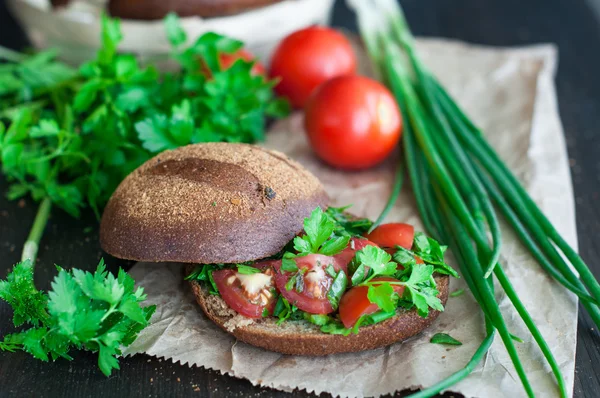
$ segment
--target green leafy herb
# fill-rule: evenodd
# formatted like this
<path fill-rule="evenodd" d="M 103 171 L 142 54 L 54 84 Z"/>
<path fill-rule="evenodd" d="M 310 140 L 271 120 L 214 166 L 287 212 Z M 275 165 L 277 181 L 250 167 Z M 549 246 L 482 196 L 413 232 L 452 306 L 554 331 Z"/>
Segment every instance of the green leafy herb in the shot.
<path fill-rule="evenodd" d="M 294 247 L 299 256 L 307 255 L 313 253 L 317 253 L 332 256 L 342 251 L 348 244 L 349 240 L 349 236 L 337 236 L 333 235 L 336 224 L 331 218 L 326 215 L 320 207 L 317 207 L 308 218 L 304 219 L 304 227 L 305 235 L 294 238 Z"/>
<path fill-rule="evenodd" d="M 429 308 L 439 311 L 443 311 L 444 309 L 440 300 L 437 296 L 439 292 L 432 281 L 432 277 L 434 270 L 433 265 L 427 264 L 415 264 L 412 268 L 409 279 L 405 283 L 406 290 L 410 299 L 416 308 L 420 316 L 425 317 L 429 314 Z"/>
<path fill-rule="evenodd" d="M 292 275 L 286 283 L 285 285 L 285 289 L 288 291 L 290 291 L 296 287 L 298 276 L 300 274 L 296 273 Z M 302 277 L 299 278 L 302 279 Z"/>
<path fill-rule="evenodd" d="M 332 322 L 332 318 L 325 314 L 312 314 L 304 312 L 303 315 L 305 320 L 309 322 L 319 326 L 323 326 L 331 322 Z"/>
<path fill-rule="evenodd" d="M 346 290 L 348 283 L 348 279 L 345 272 L 341 269 L 337 274 L 333 280 L 329 290 L 327 293 L 327 298 L 334 310 L 337 310 L 340 300 L 342 296 Z"/>
<path fill-rule="evenodd" d="M 392 312 L 396 309 L 398 301 L 398 295 L 394 292 L 393 288 L 390 283 L 381 283 L 373 284 L 369 285 L 368 290 L 367 296 L 370 302 L 376 304 L 379 308 L 385 312 Z"/>
<path fill-rule="evenodd" d="M 41 217 L 38 229 L 31 236 L 40 237 L 53 204 L 76 217 L 88 206 L 99 216 L 107 200 L 125 176 L 157 152 L 193 143 L 219 141 L 252 143 L 264 139 L 265 118 L 284 116 L 289 110 L 286 102 L 275 98 L 272 89 L 276 81 L 251 74 L 252 62 L 237 60 L 228 70 L 222 70 L 218 61 L 219 53 L 230 53 L 242 47 L 241 42 L 213 33 L 204 34 L 188 47 L 184 47 L 187 38 L 175 15 L 171 14 L 165 18 L 166 35 L 173 46 L 172 58 L 181 65 L 178 73 L 162 73 L 153 65 L 141 65 L 132 54 L 118 54 L 117 49 L 123 38 L 118 20 L 102 15 L 101 47 L 95 57 L 75 70 L 55 60 L 56 51 L 46 51 L 29 57 L 0 47 L 0 163 L 9 185 L 8 196 L 11 200 L 30 195 L 34 200 L 45 202 L 38 213 Z M 37 253 L 38 239 L 29 244 L 21 257 L 34 259 Z"/>
<path fill-rule="evenodd" d="M 262 317 L 269 317 L 270 315 L 269 310 L 267 308 L 263 308 L 262 315 Z"/>
<path fill-rule="evenodd" d="M 366 277 L 366 268 L 364 264 L 360 263 L 354 270 L 352 273 L 351 282 L 351 286 L 356 286 L 363 282 Z M 355 263 L 354 260 L 351 264 Z"/>
<path fill-rule="evenodd" d="M 368 280 L 376 276 L 387 276 L 394 275 L 397 270 L 397 264 L 391 261 L 391 255 L 384 250 L 376 246 L 367 246 L 355 253 L 355 261 L 359 264 L 370 268 L 369 276 Z"/>
<path fill-rule="evenodd" d="M 462 345 L 462 342 L 459 341 L 449 335 L 445 333 L 436 333 L 430 340 L 430 342 L 435 344 L 454 345 Z"/>
<path fill-rule="evenodd" d="M 289 252 L 287 252 L 283 255 L 282 260 L 281 271 L 291 272 L 295 272 L 299 270 L 294 259 L 296 257 L 293 253 Z"/>
<path fill-rule="evenodd" d="M 155 310 L 155 306 L 142 307 L 141 304 L 146 298 L 142 288 L 134 289 L 135 281 L 125 272 L 120 269 L 117 277 L 107 272 L 102 259 L 94 273 L 74 269 L 70 271 L 58 267 L 58 273 L 51 285 L 52 289 L 47 294 L 36 289 L 33 280 L 33 263 L 28 260 L 14 266 L 13 270 L 4 281 L 0 281 L 0 298 L 8 302 L 14 310 L 13 322 L 17 327 L 27 323 L 33 327 L 17 333 L 6 335 L 0 345 L 0 350 L 12 351 L 21 350 L 28 352 L 36 358 L 45 361 L 61 357 L 70 360 L 69 352 L 73 348 L 84 349 L 99 353 L 98 364 L 103 373 L 109 377 L 113 369 L 119 369 L 117 356 L 121 354 L 120 347 L 130 345 L 136 338 L 139 332 L 148 325 L 149 320 Z"/>
<path fill-rule="evenodd" d="M 393 257 L 395 261 L 402 265 L 406 268 L 412 266 L 415 262 L 415 256 L 421 258 L 425 263 L 435 265 L 435 273 L 450 275 L 454 277 L 459 277 L 458 273 L 444 261 L 444 254 L 447 248 L 446 246 L 441 245 L 434 239 L 428 237 L 421 232 L 416 232 L 413 244 L 413 250 L 409 250 L 396 245 L 397 250 Z"/>
<path fill-rule="evenodd" d="M 336 224 L 335 233 L 342 236 L 351 236 L 362 237 L 369 229 L 373 223 L 372 221 L 366 218 L 355 218 L 349 215 L 345 211 L 352 206 L 349 206 L 342 207 L 327 207 L 326 213 Z"/>
<path fill-rule="evenodd" d="M 336 276 L 336 272 L 332 264 L 328 264 L 325 268 L 325 270 L 329 276 L 333 277 L 334 279 Z"/>
<path fill-rule="evenodd" d="M 347 336 L 352 333 L 352 329 L 345 328 L 341 322 L 337 321 L 333 321 L 322 326 L 320 330 L 324 333 L 333 334 L 338 334 L 342 335 Z"/>
<path fill-rule="evenodd" d="M 297 306 L 290 305 L 287 299 L 280 295 L 276 304 L 273 312 L 273 316 L 280 318 L 277 323 L 279 325 L 285 321 L 293 317 L 298 310 Z"/>
<path fill-rule="evenodd" d="M 243 274 L 250 274 L 261 273 L 262 271 L 260 269 L 250 266 L 242 264 L 236 264 L 237 270 L 238 273 Z"/>
<path fill-rule="evenodd" d="M 220 295 L 220 294 L 212 276 L 213 271 L 222 269 L 226 266 L 223 264 L 201 264 L 196 267 L 189 275 L 184 278 L 186 280 L 195 280 L 204 282 L 208 284 L 209 289 L 209 293 L 215 295 Z"/>
<path fill-rule="evenodd" d="M 396 311 L 395 310 L 390 312 L 380 311 L 376 312 L 372 314 L 366 315 L 361 316 L 354 325 L 352 329 L 353 333 L 358 334 L 360 326 L 365 326 L 374 324 L 382 322 L 396 315 Z"/>
<path fill-rule="evenodd" d="M 450 297 L 457 297 L 463 295 L 465 291 L 463 290 L 465 289 L 460 289 L 456 290 L 451 293 L 450 292 Z"/>

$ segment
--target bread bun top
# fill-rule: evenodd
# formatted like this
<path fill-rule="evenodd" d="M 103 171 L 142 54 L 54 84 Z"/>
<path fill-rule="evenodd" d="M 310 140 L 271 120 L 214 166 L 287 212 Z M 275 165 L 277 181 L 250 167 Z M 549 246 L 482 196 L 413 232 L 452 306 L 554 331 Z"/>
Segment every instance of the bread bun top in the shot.
<path fill-rule="evenodd" d="M 208 143 L 191 145 L 162 153 L 149 160 L 134 171 L 121 183 L 108 202 L 101 221 L 100 240 L 103 249 L 114 257 L 147 262 L 232 263 L 261 259 L 277 253 L 303 228 L 303 221 L 316 206 L 326 207 L 328 198 L 317 178 L 299 164 L 281 153 L 250 145 L 225 143 Z"/>

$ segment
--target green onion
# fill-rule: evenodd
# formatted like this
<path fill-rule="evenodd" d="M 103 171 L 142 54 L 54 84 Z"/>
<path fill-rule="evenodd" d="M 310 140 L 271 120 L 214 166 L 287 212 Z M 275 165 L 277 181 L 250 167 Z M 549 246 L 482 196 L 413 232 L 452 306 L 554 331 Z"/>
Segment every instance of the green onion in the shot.
<path fill-rule="evenodd" d="M 561 396 L 567 396 L 567 390 L 559 366 L 546 342 L 517 294 L 499 262 L 502 243 L 499 215 L 503 216 L 517 236 L 544 270 L 566 288 L 578 296 L 596 324 L 600 328 L 600 285 L 581 258 L 558 233 L 517 179 L 485 140 L 483 135 L 424 66 L 415 52 L 412 36 L 396 0 L 349 0 L 357 12 L 360 31 L 378 76 L 392 90 L 405 119 L 403 138 L 404 158 L 420 215 L 428 232 L 451 248 L 466 282 L 485 317 L 486 337 L 465 367 L 440 383 L 414 395 L 418 397 L 432 396 L 468 376 L 489 350 L 497 330 L 528 395 L 533 397 L 533 391 L 513 342 L 522 340 L 509 332 L 495 297 L 493 279 L 497 280 L 536 342 L 553 372 Z M 397 175 L 393 191 L 381 220 L 397 199 L 402 177 Z"/>

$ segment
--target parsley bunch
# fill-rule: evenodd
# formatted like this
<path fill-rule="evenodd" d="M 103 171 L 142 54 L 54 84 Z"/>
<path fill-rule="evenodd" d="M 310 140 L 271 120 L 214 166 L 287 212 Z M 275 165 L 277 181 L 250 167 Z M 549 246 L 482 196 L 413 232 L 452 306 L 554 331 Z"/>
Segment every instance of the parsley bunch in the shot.
<path fill-rule="evenodd" d="M 48 51 L 29 56 L 0 48 L 0 90 L 0 161 L 4 175 L 9 183 L 8 196 L 12 200 L 28 195 L 42 203 L 21 259 L 35 259 L 38 244 L 52 205 L 59 207 L 76 218 L 84 207 L 91 207 L 98 216 L 110 196 L 125 176 L 157 152 L 193 143 L 220 141 L 252 143 L 263 139 L 266 118 L 285 116 L 289 110 L 286 101 L 274 97 L 272 89 L 276 82 L 251 74 L 252 62 L 239 60 L 226 70 L 221 69 L 219 54 L 236 52 L 244 43 L 213 33 L 204 34 L 188 47 L 183 46 L 187 38 L 175 14 L 165 18 L 166 34 L 173 46 L 173 53 L 169 58 L 180 65 L 178 73 L 161 73 L 155 65 L 140 65 L 133 54 L 118 54 L 117 49 L 122 37 L 119 20 L 102 16 L 101 47 L 95 58 L 75 69 L 56 61 L 56 51 Z"/>
<path fill-rule="evenodd" d="M 47 293 L 37 290 L 34 285 L 33 276 L 33 263 L 29 260 L 16 264 L 6 280 L 0 281 L 0 298 L 8 302 L 14 310 L 13 322 L 16 327 L 29 324 L 30 328 L 17 333 L 6 335 L 0 343 L 0 350 L 7 351 L 24 350 L 42 361 L 55 360 L 60 357 L 71 360 L 70 350 L 74 348 L 98 352 L 98 365 L 103 373 L 109 377 L 113 369 L 120 369 L 116 356 L 121 354 L 120 347 L 129 345 L 136 339 L 139 332 L 145 327 L 155 310 L 155 306 L 141 307 L 140 303 L 147 299 L 142 288 L 134 289 L 134 280 L 120 268 L 117 278 L 107 272 L 102 259 L 94 273 L 73 269 L 68 271 L 58 267 L 58 274 L 52 283 L 52 290 Z"/>

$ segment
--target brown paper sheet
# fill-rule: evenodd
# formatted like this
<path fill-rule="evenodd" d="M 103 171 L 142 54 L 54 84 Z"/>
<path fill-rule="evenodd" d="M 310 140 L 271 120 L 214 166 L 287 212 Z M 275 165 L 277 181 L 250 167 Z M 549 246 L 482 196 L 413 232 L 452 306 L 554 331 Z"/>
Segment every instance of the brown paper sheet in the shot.
<path fill-rule="evenodd" d="M 252 383 L 284 390 L 298 388 L 317 393 L 328 392 L 336 396 L 373 396 L 413 387 L 432 385 L 463 367 L 482 341 L 484 334 L 482 315 L 470 293 L 449 299 L 446 310 L 428 330 L 404 343 L 368 352 L 313 358 L 280 355 L 237 342 L 205 318 L 195 304 L 189 289 L 182 281 L 182 270 L 176 266 L 150 265 L 139 263 L 130 272 L 148 294 L 148 301 L 158 306 L 152 325 L 143 331 L 137 341 L 125 351 L 125 355 L 141 353 L 214 369 L 237 377 L 249 379 Z M 556 65 L 555 48 L 547 45 L 515 49 L 486 48 L 448 41 L 420 40 L 417 47 L 424 61 L 487 134 L 490 141 L 510 167 L 526 184 L 527 189 L 565 238 L 573 245 L 577 243 L 572 190 L 565 144 L 557 108 L 553 78 Z M 577 319 L 577 299 L 545 274 L 505 227 L 502 257 L 506 272 L 548 343 L 560 365 L 570 390 L 573 386 Z M 305 165 L 320 178 L 336 205 L 355 204 L 351 211 L 360 216 L 377 217 L 390 193 L 394 165 L 392 161 L 374 169 L 358 173 L 347 173 L 329 168 L 315 159 L 307 145 L 302 129 L 301 114 L 296 114 L 274 126 L 265 145 L 285 152 Z M 519 397 L 525 394 L 501 340 L 497 338 L 487 356 L 469 377 L 450 389 L 470 397 Z M 498 292 L 501 308 L 511 331 L 525 340 L 517 348 L 535 391 L 541 396 L 558 396 L 553 377 L 538 348 L 508 300 Z M 388 220 L 414 223 L 418 229 L 422 228 L 409 187 L 405 187 Z M 430 336 L 438 332 L 448 333 L 463 342 L 463 346 L 451 347 L 429 343 Z M 451 281 L 451 291 L 467 287 L 462 279 Z"/>

